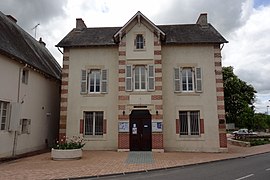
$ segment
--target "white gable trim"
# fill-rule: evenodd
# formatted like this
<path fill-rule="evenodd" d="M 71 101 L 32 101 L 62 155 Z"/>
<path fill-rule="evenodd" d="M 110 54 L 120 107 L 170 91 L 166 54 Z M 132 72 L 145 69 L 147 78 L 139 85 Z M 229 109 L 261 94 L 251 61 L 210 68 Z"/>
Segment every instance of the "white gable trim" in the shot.
<path fill-rule="evenodd" d="M 160 35 L 164 37 L 165 35 L 165 33 L 160 29 L 152 22 L 145 16 L 139 11 L 122 27 L 118 32 L 115 33 L 114 38 L 115 40 L 123 38 L 122 37 L 124 31 L 125 33 L 125 29 L 134 21 L 135 18 L 136 20 L 136 17 L 139 24 L 142 22 L 141 19 L 142 18 L 148 23 L 149 23 L 150 26 L 153 27 L 154 31 L 157 32 L 157 33 L 160 38 Z"/>

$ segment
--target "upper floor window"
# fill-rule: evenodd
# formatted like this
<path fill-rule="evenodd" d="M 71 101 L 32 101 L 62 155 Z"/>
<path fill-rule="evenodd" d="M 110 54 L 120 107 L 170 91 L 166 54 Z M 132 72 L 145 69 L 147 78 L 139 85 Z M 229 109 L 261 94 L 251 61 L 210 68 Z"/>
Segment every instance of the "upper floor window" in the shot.
<path fill-rule="evenodd" d="M 30 128 L 31 120 L 29 119 L 22 119 L 20 120 L 21 128 L 21 134 L 29 134 L 30 132 Z"/>
<path fill-rule="evenodd" d="M 108 77 L 108 70 L 104 69 L 100 70 L 101 69 L 92 69 L 88 70 L 82 70 L 81 73 L 81 92 L 82 94 L 93 93 L 107 93 L 108 85 L 107 81 Z"/>
<path fill-rule="evenodd" d="M 0 101 L 0 102 L 0 121 L 1 123 L 0 130 L 7 130 L 8 120 L 9 103 L 10 102 Z"/>
<path fill-rule="evenodd" d="M 193 91 L 194 89 L 194 76 L 192 70 L 192 68 L 183 68 L 182 71 L 182 90 L 185 91 Z"/>
<path fill-rule="evenodd" d="M 89 92 L 90 93 L 100 92 L 101 88 L 100 90 L 101 84 L 101 74 L 100 70 L 91 70 L 88 75 L 89 78 L 88 79 L 89 83 L 88 81 L 89 88 L 88 86 Z"/>
<path fill-rule="evenodd" d="M 28 80 L 29 72 L 28 70 L 23 69 L 22 74 L 22 83 L 27 84 L 28 84 Z"/>
<path fill-rule="evenodd" d="M 145 66 L 135 66 L 134 73 L 134 89 L 137 90 L 146 90 L 146 70 Z"/>
<path fill-rule="evenodd" d="M 143 34 L 138 34 L 136 35 L 135 44 L 135 48 L 138 49 L 144 49 L 145 45 L 145 40 Z"/>
<path fill-rule="evenodd" d="M 134 66 L 130 65 L 127 65 L 126 68 L 126 82 L 125 80 L 126 86 L 126 91 L 132 91 L 133 89 L 136 91 L 146 91 L 146 90 L 150 91 L 154 91 L 155 89 L 155 70 L 154 65 L 147 65 L 149 66 L 141 65 Z"/>
<path fill-rule="evenodd" d="M 202 72 L 201 68 L 197 67 L 196 68 L 188 67 L 184 67 L 182 68 L 175 68 L 174 71 L 174 86 L 175 92 L 202 92 Z"/>

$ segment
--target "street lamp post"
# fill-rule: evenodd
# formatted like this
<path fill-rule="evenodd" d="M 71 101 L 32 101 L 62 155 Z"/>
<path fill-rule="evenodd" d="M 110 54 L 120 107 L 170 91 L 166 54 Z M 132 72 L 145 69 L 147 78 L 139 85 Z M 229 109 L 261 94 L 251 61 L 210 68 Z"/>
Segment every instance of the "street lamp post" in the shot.
<path fill-rule="evenodd" d="M 269 115 L 268 111 L 269 105 L 267 105 L 267 115 Z"/>

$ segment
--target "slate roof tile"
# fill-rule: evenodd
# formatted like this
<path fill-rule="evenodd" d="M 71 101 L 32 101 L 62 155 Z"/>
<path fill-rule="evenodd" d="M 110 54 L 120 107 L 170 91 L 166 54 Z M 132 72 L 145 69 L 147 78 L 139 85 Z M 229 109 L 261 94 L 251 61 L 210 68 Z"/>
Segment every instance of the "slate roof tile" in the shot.
<path fill-rule="evenodd" d="M 229 42 L 210 24 L 209 24 L 208 28 L 204 28 L 197 24 L 189 24 L 185 25 L 179 24 L 181 25 L 157 25 L 157 27 L 161 29 L 166 35 L 165 41 L 161 43 L 166 44 L 184 44 L 205 43 L 216 43 L 220 44 Z M 63 38 L 56 46 L 59 47 L 69 47 L 90 46 L 100 46 L 113 45 L 117 45 L 114 40 L 113 37 L 116 32 L 122 28 L 120 27 L 100 27 L 98 28 L 85 28 L 81 30 L 74 29 Z"/>

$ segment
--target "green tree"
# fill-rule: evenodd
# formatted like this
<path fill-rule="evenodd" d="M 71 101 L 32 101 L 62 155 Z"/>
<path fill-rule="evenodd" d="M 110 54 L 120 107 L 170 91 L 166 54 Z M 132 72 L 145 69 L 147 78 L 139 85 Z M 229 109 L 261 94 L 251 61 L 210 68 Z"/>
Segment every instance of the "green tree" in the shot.
<path fill-rule="evenodd" d="M 228 123 L 235 123 L 235 126 L 240 128 L 245 127 L 250 129 L 254 127 L 254 107 L 255 95 L 256 91 L 253 86 L 248 84 L 244 81 L 243 81 L 236 76 L 233 71 L 233 67 L 229 66 L 230 67 L 223 67 L 224 92 L 225 109 L 226 115 L 226 119 Z"/>
<path fill-rule="evenodd" d="M 256 113 L 254 119 L 254 129 L 258 130 L 262 130 L 269 129 L 270 127 L 270 116 L 265 114 L 260 113 Z"/>

